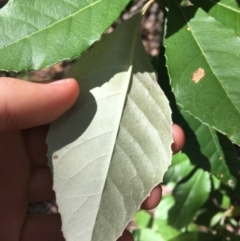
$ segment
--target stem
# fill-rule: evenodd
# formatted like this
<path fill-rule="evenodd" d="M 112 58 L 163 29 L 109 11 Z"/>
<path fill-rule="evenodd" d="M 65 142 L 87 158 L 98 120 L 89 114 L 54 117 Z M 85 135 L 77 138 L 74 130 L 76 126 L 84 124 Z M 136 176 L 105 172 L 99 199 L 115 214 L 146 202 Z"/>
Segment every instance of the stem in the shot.
<path fill-rule="evenodd" d="M 142 10 L 142 15 L 144 15 L 148 9 L 155 1 L 156 0 L 149 0 L 144 6 Z"/>

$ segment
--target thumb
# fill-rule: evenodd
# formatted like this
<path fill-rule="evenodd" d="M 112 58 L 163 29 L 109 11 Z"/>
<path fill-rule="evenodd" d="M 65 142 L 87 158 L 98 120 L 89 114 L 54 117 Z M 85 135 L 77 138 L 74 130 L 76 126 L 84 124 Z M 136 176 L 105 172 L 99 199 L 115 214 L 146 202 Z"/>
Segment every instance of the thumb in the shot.
<path fill-rule="evenodd" d="M 75 102 L 79 94 L 79 87 L 77 82 L 73 79 L 67 79 L 58 81 L 48 84 L 43 84 L 33 83 L 11 78 L 0 78 L 0 133 L 5 131 L 29 128 L 49 123 L 56 119 L 70 108 Z"/>

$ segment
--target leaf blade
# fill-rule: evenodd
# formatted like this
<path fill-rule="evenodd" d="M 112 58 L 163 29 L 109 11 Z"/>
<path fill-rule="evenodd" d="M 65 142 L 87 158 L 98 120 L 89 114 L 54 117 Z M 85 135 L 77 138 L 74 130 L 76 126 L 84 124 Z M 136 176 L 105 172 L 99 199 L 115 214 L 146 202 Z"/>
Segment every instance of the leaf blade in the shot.
<path fill-rule="evenodd" d="M 49 159 L 53 158 L 52 162 L 54 174 L 54 188 L 57 194 L 57 200 L 63 223 L 63 232 L 68 240 L 116 240 L 144 199 L 155 185 L 161 181 L 164 172 L 167 168 L 171 159 L 171 124 L 170 111 L 167 100 L 163 95 L 154 77 L 153 70 L 144 51 L 138 31 L 140 16 L 137 16 L 121 26 L 104 40 L 100 42 L 79 60 L 79 64 L 74 67 L 71 76 L 77 78 L 81 85 L 82 94 L 74 108 L 51 127 L 47 142 L 49 146 Z M 73 156 L 85 157 L 80 161 Z M 80 200 L 85 198 L 89 199 L 85 202 Z M 90 208 L 90 213 L 84 213 Z M 70 210 L 65 209 L 70 205 Z M 162 163 L 159 163 L 160 155 Z M 159 106 L 163 105 L 161 110 Z M 87 178 L 90 175 L 92 179 Z"/>
<path fill-rule="evenodd" d="M 0 11 L 0 35 L 2 36 L 0 40 L 0 55 L 4 56 L 0 64 L 0 69 L 8 71 L 10 70 L 18 72 L 25 70 L 35 70 L 55 64 L 65 59 L 72 59 L 78 56 L 96 41 L 100 38 L 101 35 L 117 18 L 129 2 L 129 0 L 117 1 L 113 3 L 108 0 L 99 0 L 51 1 L 38 1 L 36 0 L 28 2 L 21 0 L 13 0 Z M 17 30 L 15 27 L 16 25 L 20 27 Z M 20 54 L 15 54 L 18 50 Z M 82 29 L 79 31 L 79 26 Z"/>
<path fill-rule="evenodd" d="M 159 59 L 160 61 L 157 69 L 159 74 L 159 82 L 161 87 L 165 93 L 171 104 L 171 108 L 173 112 L 173 121 L 182 127 L 184 131 L 186 141 L 183 150 L 188 156 L 190 159 L 192 164 L 205 170 L 218 177 L 218 180 L 232 188 L 236 185 L 238 177 L 238 172 L 240 163 L 236 156 L 236 154 L 232 144 L 227 137 L 217 132 L 212 128 L 210 126 L 203 123 L 188 113 L 177 106 L 175 98 L 172 92 L 166 66 L 166 62 L 164 54 L 166 48 L 161 48 Z M 183 175 L 185 176 L 184 172 L 188 173 L 187 162 L 183 162 L 177 172 L 174 169 L 174 164 L 179 162 L 184 159 L 184 155 L 181 159 L 181 154 L 173 156 L 173 162 L 165 176 L 165 181 L 177 181 Z M 180 168 L 185 168 L 183 173 Z"/>
<path fill-rule="evenodd" d="M 210 194 L 211 188 L 211 184 L 209 174 L 201 169 L 197 169 L 193 175 L 189 179 L 184 182 L 180 183 L 173 191 L 173 196 L 177 201 L 171 209 L 169 213 L 169 224 L 178 229 L 186 227 L 193 219 L 196 213 L 199 209 L 205 202 Z"/>
<path fill-rule="evenodd" d="M 166 37 L 166 51 L 167 61 L 172 87 L 178 103 L 183 109 L 204 123 L 208 124 L 215 129 L 226 135 L 235 143 L 240 144 L 240 134 L 237 127 L 240 113 L 239 96 L 238 92 L 236 88 L 238 83 L 240 55 L 239 40 L 235 32 L 208 15 L 202 10 L 193 6 L 180 8 L 176 2 L 171 1 L 168 26 L 168 33 Z M 198 83 L 194 83 L 192 76 L 200 67 L 205 71 L 204 77 Z M 173 20 L 177 15 L 180 21 L 174 26 Z M 209 33 L 212 33 L 213 38 L 209 38 Z M 181 58 L 182 62 L 177 60 Z"/>
<path fill-rule="evenodd" d="M 234 0 L 229 0 L 231 1 L 226 0 L 222 0 L 218 1 L 214 0 L 206 0 L 202 1 L 196 0 L 191 1 L 204 9 L 203 10 L 207 11 L 209 15 L 210 15 L 225 25 L 233 29 L 239 36 L 240 34 L 240 8 L 238 3 Z"/>
<path fill-rule="evenodd" d="M 183 149 L 184 152 L 188 154 L 192 162 L 193 163 L 214 175 L 223 183 L 231 188 L 235 188 L 238 178 L 239 162 L 236 157 L 233 145 L 226 137 L 221 134 L 216 132 L 214 129 L 207 125 L 205 125 L 195 118 L 182 110 L 181 113 L 183 117 L 186 121 L 191 129 L 195 134 L 194 138 L 187 130 L 186 134 L 188 141 Z M 202 155 L 198 155 L 199 149 Z M 198 143 L 196 146 L 196 139 Z"/>

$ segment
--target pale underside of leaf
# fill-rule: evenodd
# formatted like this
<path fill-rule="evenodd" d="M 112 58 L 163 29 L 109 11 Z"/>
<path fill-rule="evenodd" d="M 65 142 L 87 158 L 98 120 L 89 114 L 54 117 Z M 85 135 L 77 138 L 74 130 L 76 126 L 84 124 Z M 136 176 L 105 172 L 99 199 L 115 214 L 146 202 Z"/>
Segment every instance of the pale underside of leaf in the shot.
<path fill-rule="evenodd" d="M 222 133 L 228 135 L 232 142 L 240 144 L 239 120 L 240 116 L 240 96 L 237 88 L 240 74 L 239 68 L 240 60 L 240 39 L 232 29 L 222 24 L 202 10 L 193 6 L 182 8 L 174 1 L 170 1 L 170 7 L 167 38 L 165 42 L 166 46 L 166 51 L 167 63 L 171 80 L 171 84 L 178 103 L 183 109 L 204 123 L 208 124 Z M 192 82 L 192 74 L 199 68 L 203 69 L 205 73 L 204 77 L 197 83 Z M 180 19 L 177 23 L 174 21 L 176 16 Z"/>
<path fill-rule="evenodd" d="M 79 55 L 100 38 L 102 34 L 118 17 L 130 0 L 115 1 L 107 0 L 72 0 L 48 1 L 44 0 L 40 1 L 36 0 L 27 1 L 23 0 L 11 0 L 4 8 L 0 10 L 0 55 L 4 56 L 0 62 L 0 69 L 8 71 L 38 70 L 38 69 L 52 65 L 66 59 L 72 59 Z"/>
<path fill-rule="evenodd" d="M 67 241 L 116 241 L 143 201 L 150 193 L 151 189 L 161 181 L 164 173 L 167 169 L 171 159 L 171 113 L 167 100 L 160 89 L 156 81 L 147 56 L 143 48 L 138 31 L 141 16 L 137 16 L 121 26 L 115 31 L 100 42 L 81 58 L 69 75 L 78 79 L 81 87 L 81 94 L 75 106 L 70 111 L 51 126 L 47 141 L 49 148 L 49 157 L 54 175 L 54 189 L 56 193 L 57 202 L 62 218 L 62 230 Z"/>

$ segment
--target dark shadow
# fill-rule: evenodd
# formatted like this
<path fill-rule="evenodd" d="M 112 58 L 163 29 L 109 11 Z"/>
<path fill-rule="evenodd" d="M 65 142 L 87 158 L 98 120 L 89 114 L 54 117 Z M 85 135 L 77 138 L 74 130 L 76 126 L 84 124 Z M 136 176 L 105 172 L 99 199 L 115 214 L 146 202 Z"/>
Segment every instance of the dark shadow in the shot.
<path fill-rule="evenodd" d="M 204 11 L 208 12 L 213 6 L 217 4 L 220 0 L 214 0 L 214 2 L 210 1 L 203 0 L 205 1 L 199 0 L 191 0 L 191 2 L 197 6 L 201 7 Z"/>
<path fill-rule="evenodd" d="M 186 26 L 186 23 L 190 21 L 193 17 L 194 18 L 196 12 L 198 8 L 196 6 L 192 6 L 182 7 L 180 5 L 181 1 L 179 0 L 171 0 L 168 5 L 169 9 L 169 11 L 167 15 L 168 22 L 167 23 L 167 30 L 165 38 L 168 38 L 176 33 L 181 29 Z"/>
<path fill-rule="evenodd" d="M 0 0 L 0 8 L 1 8 L 7 4 L 8 0 Z"/>
<path fill-rule="evenodd" d="M 236 0 L 237 3 L 240 8 L 240 0 Z"/>
<path fill-rule="evenodd" d="M 171 0 L 168 5 L 169 9 L 167 16 L 168 20 L 167 27 L 166 39 L 167 38 L 178 32 L 178 31 L 184 27 L 186 27 L 186 23 L 190 21 L 195 15 L 199 7 L 200 7 L 207 12 L 216 4 L 221 0 L 215 0 L 215 2 L 210 1 L 196 0 L 189 1 L 195 5 L 184 6 L 184 7 L 180 6 L 182 0 Z M 239 5 L 240 7 L 240 0 L 236 0 Z"/>
<path fill-rule="evenodd" d="M 235 178 L 236 186 L 240 185 L 239 184 L 239 181 L 238 181 L 240 177 L 239 175 L 240 167 L 240 162 L 237 157 L 235 152 L 234 147 L 230 140 L 225 136 L 217 132 L 218 139 L 221 146 L 224 151 L 223 154 L 226 161 L 226 163 L 229 168 L 230 175 L 234 177 Z M 222 181 L 228 182 L 229 178 L 229 174 L 228 176 L 222 178 Z M 231 183 L 229 183 L 229 187 L 231 187 Z M 236 190 L 236 187 L 235 188 Z"/>

